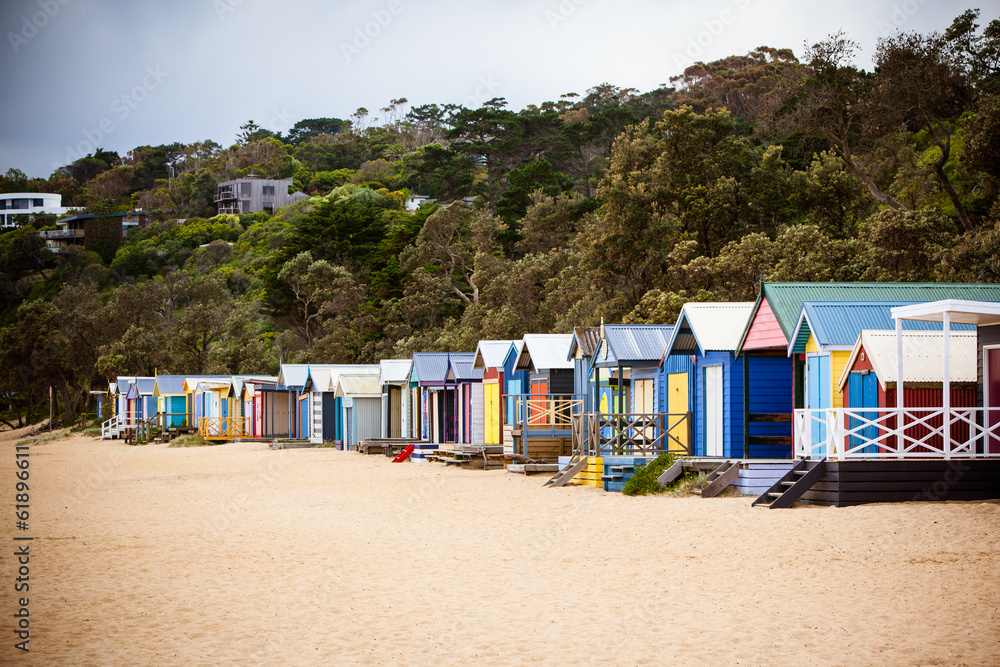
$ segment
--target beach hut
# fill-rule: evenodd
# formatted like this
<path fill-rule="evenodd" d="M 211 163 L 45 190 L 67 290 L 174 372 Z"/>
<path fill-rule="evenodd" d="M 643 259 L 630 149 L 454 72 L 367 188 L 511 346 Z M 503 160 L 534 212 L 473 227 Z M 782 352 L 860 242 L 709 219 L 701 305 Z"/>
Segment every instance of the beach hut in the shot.
<path fill-rule="evenodd" d="M 412 358 L 411 371 L 409 381 L 412 399 L 412 421 L 415 431 L 412 437 L 418 438 L 423 442 L 416 444 L 411 459 L 418 461 L 424 460 L 427 454 L 437 450 L 439 445 L 446 442 L 453 442 L 457 428 L 457 418 L 454 412 L 454 401 L 446 401 L 444 395 L 449 358 L 449 353 L 415 353 Z"/>
<path fill-rule="evenodd" d="M 445 390 L 453 393 L 457 418 L 456 443 L 484 445 L 483 371 L 474 368 L 474 355 L 454 355 L 449 355 L 449 363 L 445 381 Z"/>
<path fill-rule="evenodd" d="M 792 282 L 788 283 L 763 283 L 746 327 L 741 336 L 737 354 L 743 361 L 745 370 L 756 359 L 770 357 L 769 373 L 744 372 L 745 392 L 744 412 L 750 413 L 749 399 L 759 393 L 758 381 L 773 382 L 778 374 L 790 377 L 788 394 L 779 407 L 776 401 L 774 411 L 790 418 L 793 410 L 805 407 L 807 397 L 806 374 L 806 354 L 797 352 L 789 356 L 789 346 L 805 302 L 925 302 L 943 299 L 964 299 L 992 302 L 1000 301 L 1000 285 L 960 283 L 825 283 Z M 832 374 L 828 377 L 831 388 L 831 405 L 833 400 L 832 387 L 836 376 Z"/>
<path fill-rule="evenodd" d="M 504 444 L 504 408 L 505 380 L 513 366 L 515 359 L 511 352 L 514 342 L 510 340 L 485 340 L 478 343 L 473 362 L 472 369 L 482 372 L 483 406 L 483 417 L 484 421 L 483 444 L 489 446 Z M 509 366 L 505 365 L 509 357 Z"/>
<path fill-rule="evenodd" d="M 381 420 L 380 437 L 397 439 L 407 437 L 409 433 L 409 401 L 410 395 L 408 383 L 412 362 L 411 358 L 402 360 L 381 360 L 379 366 L 380 370 L 379 379 L 381 390 Z"/>
<path fill-rule="evenodd" d="M 345 449 L 356 449 L 358 443 L 366 439 L 380 437 L 381 407 L 382 397 L 378 371 L 364 374 L 338 374 L 335 397 L 340 400 L 342 408 L 342 418 Z"/>
<path fill-rule="evenodd" d="M 543 458 L 554 459 L 569 452 L 571 448 L 571 415 L 582 413 L 583 399 L 574 395 L 574 362 L 568 357 L 573 334 L 526 334 L 514 368 L 515 372 L 528 372 L 527 386 L 514 396 L 518 404 L 512 431 L 516 452 L 536 459 Z"/>
<path fill-rule="evenodd" d="M 690 303 L 684 305 L 663 357 L 664 361 L 671 356 L 694 356 L 694 361 L 690 387 L 693 409 L 692 450 L 695 455 L 711 457 L 744 457 L 744 397 L 743 366 L 736 362 L 736 350 L 742 333 L 753 308 L 754 303 Z M 785 433 L 787 444 L 783 452 L 786 457 L 791 455 L 790 433 Z"/>
<path fill-rule="evenodd" d="M 1000 433 L 1000 420 L 994 421 L 988 402 L 989 363 L 990 336 L 1000 324 L 1000 303 L 950 299 L 894 307 L 891 314 L 895 324 L 894 332 L 862 331 L 840 379 L 847 407 L 795 410 L 794 429 L 796 465 L 802 477 L 797 481 L 788 476 L 766 494 L 753 503 L 782 507 L 797 499 L 807 503 L 842 506 L 862 503 L 926 500 L 976 500 L 1000 497 L 1000 446 L 993 445 Z M 940 323 L 940 332 L 903 330 L 907 320 Z M 977 326 L 976 332 L 954 330 L 961 324 Z M 968 380 L 975 377 L 975 408 Z M 937 351 L 930 341 L 941 341 Z"/>
<path fill-rule="evenodd" d="M 345 442 L 344 424 L 343 399 L 336 396 L 337 386 L 340 375 L 346 373 L 352 374 L 377 375 L 380 369 L 378 365 L 344 364 L 308 364 L 306 370 L 306 375 L 301 389 L 300 402 L 308 423 L 306 436 L 314 444 L 320 444 L 324 442 Z"/>
<path fill-rule="evenodd" d="M 163 416 L 163 425 L 168 428 L 181 428 L 189 426 L 191 422 L 190 405 L 190 394 L 184 390 L 185 375 L 158 375 L 155 379 L 153 394 L 158 399 L 158 410 Z"/>
<path fill-rule="evenodd" d="M 848 417 L 848 428 L 862 428 L 859 434 L 851 438 L 853 447 L 865 440 L 868 453 L 877 453 L 878 444 L 868 445 L 867 441 L 877 441 L 879 436 L 890 437 L 895 424 L 879 426 L 879 416 L 887 408 L 897 407 L 896 394 L 898 389 L 895 330 L 860 332 L 838 382 L 838 387 L 843 393 L 843 406 L 851 411 Z M 941 402 L 943 383 L 943 331 L 906 331 L 901 334 L 905 358 L 904 406 L 914 408 L 936 407 Z M 951 332 L 950 351 L 950 406 L 957 408 L 975 408 L 977 403 L 977 370 L 976 366 L 977 340 L 975 331 L 964 330 Z M 929 419 L 925 426 L 940 430 L 941 419 Z M 964 431 L 955 434 L 961 441 L 967 437 L 968 425 L 960 424 Z M 941 446 L 935 437 L 930 444 Z"/>
<path fill-rule="evenodd" d="M 596 355 L 601 346 L 601 327 L 574 327 L 573 337 L 570 345 L 569 356 L 573 361 L 574 367 L 574 394 L 584 397 L 583 412 L 588 413 L 593 411 L 595 391 L 592 370 Z"/>

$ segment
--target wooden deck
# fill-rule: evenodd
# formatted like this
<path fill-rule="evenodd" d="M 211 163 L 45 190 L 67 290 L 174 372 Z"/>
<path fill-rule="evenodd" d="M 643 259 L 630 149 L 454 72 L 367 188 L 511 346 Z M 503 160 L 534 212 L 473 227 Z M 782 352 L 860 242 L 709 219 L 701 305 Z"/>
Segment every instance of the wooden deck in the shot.
<path fill-rule="evenodd" d="M 825 474 L 799 500 L 804 504 L 826 505 L 839 507 L 880 502 L 934 501 L 947 500 L 981 500 L 1000 499 L 1000 459 L 954 459 L 950 460 L 873 460 L 827 461 Z"/>

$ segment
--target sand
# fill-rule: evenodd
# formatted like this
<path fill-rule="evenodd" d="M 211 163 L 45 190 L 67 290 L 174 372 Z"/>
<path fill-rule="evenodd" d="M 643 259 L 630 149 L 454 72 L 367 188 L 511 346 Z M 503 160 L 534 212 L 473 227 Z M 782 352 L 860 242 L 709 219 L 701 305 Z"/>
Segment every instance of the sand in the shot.
<path fill-rule="evenodd" d="M 913 503 L 842 508 L 761 509 L 742 498 L 630 498 L 587 487 L 542 488 L 543 479 L 495 471 L 457 470 L 323 449 L 272 451 L 262 444 L 242 443 L 203 448 L 131 447 L 118 442 L 79 437 L 33 445 L 30 451 L 30 526 L 17 532 L 11 510 L 3 521 L 6 547 L 0 574 L 0 662 L 32 664 L 443 664 L 928 665 L 996 665 L 1000 663 L 1000 511 L 998 503 Z M 30 535 L 30 654 L 15 650 L 14 535 Z M 0 502 L 14 506 L 14 439 L 4 433 L 0 444 Z"/>

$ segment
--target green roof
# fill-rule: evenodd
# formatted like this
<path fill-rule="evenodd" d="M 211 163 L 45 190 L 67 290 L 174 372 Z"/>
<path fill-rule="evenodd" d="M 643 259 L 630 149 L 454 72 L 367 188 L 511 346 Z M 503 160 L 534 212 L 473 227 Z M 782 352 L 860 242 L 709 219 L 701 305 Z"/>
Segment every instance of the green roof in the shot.
<path fill-rule="evenodd" d="M 773 282 L 763 284 L 753 311 L 741 338 L 740 351 L 752 324 L 762 299 L 766 298 L 786 339 L 790 339 L 805 301 L 861 301 L 926 302 L 950 299 L 958 299 L 974 301 L 1000 302 L 1000 284 L 974 283 L 863 283 Z"/>

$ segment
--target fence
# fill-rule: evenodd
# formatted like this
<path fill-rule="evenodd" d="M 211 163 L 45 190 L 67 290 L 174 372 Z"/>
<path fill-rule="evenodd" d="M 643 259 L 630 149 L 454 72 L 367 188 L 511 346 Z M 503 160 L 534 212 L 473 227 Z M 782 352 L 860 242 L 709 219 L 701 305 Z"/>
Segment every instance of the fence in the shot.
<path fill-rule="evenodd" d="M 664 453 L 671 453 L 681 456 L 691 456 L 691 412 L 681 413 L 587 413 L 572 415 L 573 451 L 585 456 L 610 456 L 627 455 L 654 456 Z"/>
<path fill-rule="evenodd" d="M 794 456 L 803 458 L 858 459 L 935 459 L 1000 457 L 1000 408 L 953 408 L 947 411 L 942 408 L 859 408 L 799 409 L 794 411 Z"/>

